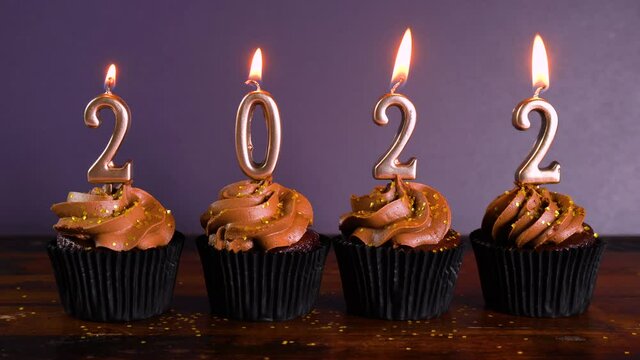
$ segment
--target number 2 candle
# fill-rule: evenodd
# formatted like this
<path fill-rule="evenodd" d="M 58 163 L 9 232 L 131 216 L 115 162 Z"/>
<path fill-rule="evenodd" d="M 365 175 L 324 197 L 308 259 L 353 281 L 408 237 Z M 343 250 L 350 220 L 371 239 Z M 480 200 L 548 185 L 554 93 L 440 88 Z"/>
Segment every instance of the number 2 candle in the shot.
<path fill-rule="evenodd" d="M 394 179 L 396 176 L 404 179 L 416 179 L 416 174 L 417 160 L 413 157 L 406 163 L 401 163 L 398 158 L 410 138 L 415 126 L 416 120 L 416 110 L 412 102 L 404 95 L 395 92 L 402 83 L 407 81 L 409 71 L 412 46 L 411 31 L 407 29 L 404 35 L 397 54 L 391 81 L 392 86 L 390 92 L 382 96 L 379 100 L 374 109 L 373 119 L 376 124 L 382 126 L 387 125 L 389 121 L 386 112 L 389 107 L 397 107 L 402 111 L 401 127 L 395 137 L 392 145 L 389 149 L 379 160 L 373 168 L 373 176 L 377 179 Z"/>
<path fill-rule="evenodd" d="M 129 184 L 132 180 L 132 165 L 131 161 L 127 161 L 123 166 L 118 167 L 112 161 L 119 149 L 130 127 L 131 112 L 126 102 L 120 97 L 111 92 L 116 83 L 116 69 L 115 65 L 111 64 L 107 72 L 105 79 L 105 93 L 98 96 L 90 101 L 85 110 L 84 117 L 84 121 L 87 126 L 91 128 L 96 128 L 100 126 L 101 122 L 98 116 L 101 109 L 108 108 L 114 112 L 115 118 L 115 127 L 112 135 L 104 151 L 92 166 L 88 170 L 87 176 L 90 183 L 99 183 L 104 184 L 104 188 L 107 193 L 113 193 L 113 184 Z"/>
<path fill-rule="evenodd" d="M 530 128 L 529 114 L 533 111 L 541 113 L 543 125 L 534 146 L 528 156 L 518 168 L 515 174 L 515 182 L 521 184 L 528 183 L 532 184 L 555 183 L 560 182 L 560 164 L 554 160 L 548 167 L 540 168 L 540 163 L 545 156 L 553 141 L 558 125 L 558 116 L 553 106 L 548 102 L 540 97 L 540 93 L 549 88 L 549 79 L 548 60 L 544 44 L 540 35 L 536 35 L 533 46 L 532 57 L 532 84 L 535 89 L 533 97 L 524 100 L 516 106 L 513 112 L 512 121 L 513 125 L 516 129 L 524 131 Z"/>

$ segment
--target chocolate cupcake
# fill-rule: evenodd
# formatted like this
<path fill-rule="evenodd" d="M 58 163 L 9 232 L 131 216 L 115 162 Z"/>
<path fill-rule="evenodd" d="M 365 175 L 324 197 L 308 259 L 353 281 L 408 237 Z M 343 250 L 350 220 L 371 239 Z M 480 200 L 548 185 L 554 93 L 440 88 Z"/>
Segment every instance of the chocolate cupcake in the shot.
<path fill-rule="evenodd" d="M 516 315 L 535 317 L 556 317 L 577 315 L 586 311 L 590 303 L 595 285 L 599 264 L 605 244 L 585 221 L 585 210 L 574 203 L 569 196 L 551 191 L 537 185 L 523 184 L 497 197 L 488 207 L 483 219 L 481 228 L 471 233 L 471 240 L 475 254 L 485 302 L 488 308 Z"/>
<path fill-rule="evenodd" d="M 463 253 L 459 234 L 450 228 L 451 214 L 447 201 L 438 191 L 424 184 L 405 182 L 398 177 L 386 186 L 377 187 L 369 194 L 361 197 L 353 196 L 351 200 L 352 211 L 341 217 L 339 226 L 342 236 L 335 238 L 334 243 L 341 275 L 342 285 L 348 313 L 368 317 L 395 320 L 422 319 L 436 317 L 447 311 L 451 300 Z"/>
<path fill-rule="evenodd" d="M 259 321 L 281 321 L 304 315 L 310 311 L 318 295 L 324 265 L 330 244 L 329 240 L 309 228 L 313 221 L 313 212 L 310 202 L 301 194 L 274 182 L 269 178 L 264 180 L 245 180 L 226 186 L 220 191 L 219 199 L 211 204 L 200 220 L 206 234 L 196 239 L 202 263 L 211 311 L 215 314 L 240 320 Z"/>
<path fill-rule="evenodd" d="M 107 193 L 101 188 L 95 188 L 89 193 L 70 192 L 66 202 L 54 204 L 51 210 L 60 218 L 54 227 L 58 234 L 48 245 L 48 252 L 53 267 L 62 305 L 69 315 L 86 320 L 109 322 L 139 320 L 163 313 L 170 305 L 181 252 L 185 237 L 175 230 L 174 217 L 158 201 L 145 191 L 125 184 L 113 194 Z"/>

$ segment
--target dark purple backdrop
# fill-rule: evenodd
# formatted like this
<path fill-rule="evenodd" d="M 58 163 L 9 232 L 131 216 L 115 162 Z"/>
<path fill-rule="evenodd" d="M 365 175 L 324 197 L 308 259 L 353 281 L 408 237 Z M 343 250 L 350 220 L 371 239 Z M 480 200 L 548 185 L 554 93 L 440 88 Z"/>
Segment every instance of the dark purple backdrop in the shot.
<path fill-rule="evenodd" d="M 349 194 L 367 192 L 378 182 L 371 179 L 371 166 L 391 142 L 396 126 L 376 127 L 370 117 L 377 98 L 387 91 L 397 46 L 407 25 L 413 29 L 414 51 L 409 82 L 402 90 L 416 104 L 419 122 L 403 157 L 418 157 L 418 180 L 435 186 L 450 200 L 454 227 L 465 234 L 478 226 L 487 203 L 512 185 L 513 171 L 529 150 L 538 128 L 525 133 L 516 131 L 509 122 L 513 105 L 532 94 L 530 79 L 530 48 L 534 34 L 540 31 L 546 43 L 551 65 L 551 88 L 545 95 L 560 115 L 559 131 L 548 159 L 562 163 L 562 183 L 551 187 L 570 194 L 587 209 L 587 220 L 600 232 L 612 234 L 638 233 L 640 106 L 640 1 L 361 1 L 36 1 L 0 1 L 0 113 L 4 122 L 0 135 L 3 198 L 0 220 L 0 234 L 46 234 L 56 220 L 49 208 L 52 203 L 63 200 L 69 190 L 89 190 L 85 172 L 104 147 L 113 127 L 111 120 L 96 131 L 83 125 L 82 111 L 89 100 L 102 91 L 103 72 L 111 61 L 119 66 L 117 93 L 127 100 L 133 112 L 132 128 L 117 160 L 134 159 L 135 184 L 152 193 L 176 214 L 179 229 L 189 233 L 200 232 L 198 218 L 223 185 L 243 178 L 234 153 L 234 120 L 238 103 L 249 88 L 243 84 L 254 47 L 261 46 L 265 54 L 264 87 L 272 93 L 280 106 L 283 130 L 281 155 L 275 174 L 276 180 L 307 195 L 314 206 L 319 231 L 336 232 L 339 215 L 349 209 Z"/>

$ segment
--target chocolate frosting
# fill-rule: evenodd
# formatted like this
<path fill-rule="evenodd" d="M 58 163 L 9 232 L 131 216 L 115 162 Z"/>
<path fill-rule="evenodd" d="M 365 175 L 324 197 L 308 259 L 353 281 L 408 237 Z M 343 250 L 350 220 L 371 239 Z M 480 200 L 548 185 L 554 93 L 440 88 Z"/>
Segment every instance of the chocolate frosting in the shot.
<path fill-rule="evenodd" d="M 234 252 L 247 251 L 256 247 L 267 251 L 279 247 L 289 246 L 299 241 L 313 222 L 313 212 L 310 202 L 302 194 L 266 179 L 261 181 L 253 180 L 245 180 L 228 185 L 220 191 L 218 200 L 212 203 L 200 219 L 201 224 L 209 238 L 209 243 L 219 250 L 227 249 Z"/>
<path fill-rule="evenodd" d="M 102 188 L 96 187 L 90 193 L 70 192 L 66 202 L 54 204 L 51 209 L 60 218 L 53 228 L 61 235 L 81 240 L 90 240 L 94 242 L 96 247 L 104 247 L 117 251 L 129 250 L 136 248 L 143 250 L 168 244 L 175 232 L 175 221 L 173 215 L 167 210 L 153 197 L 143 190 L 127 185 L 123 185 L 113 194 L 106 194 Z"/>
<path fill-rule="evenodd" d="M 515 244 L 518 248 L 527 247 L 537 248 L 546 243 L 553 243 L 558 244 L 568 239 L 573 235 L 584 231 L 585 210 L 581 207 L 576 205 L 568 195 L 560 194 L 538 186 L 526 184 L 518 186 L 496 198 L 487 208 L 482 224 L 483 232 L 491 235 L 494 240 L 508 244 Z"/>
<path fill-rule="evenodd" d="M 369 246 L 380 246 L 391 240 L 394 247 L 401 246 L 417 247 L 428 244 L 435 244 L 441 241 L 449 231 L 451 219 L 451 214 L 449 206 L 444 196 L 434 189 L 424 184 L 404 182 L 399 177 L 385 186 L 377 186 L 369 195 L 359 196 L 352 196 L 351 201 L 352 212 L 346 214 L 341 217 L 339 227 L 342 233 L 358 239 Z"/>

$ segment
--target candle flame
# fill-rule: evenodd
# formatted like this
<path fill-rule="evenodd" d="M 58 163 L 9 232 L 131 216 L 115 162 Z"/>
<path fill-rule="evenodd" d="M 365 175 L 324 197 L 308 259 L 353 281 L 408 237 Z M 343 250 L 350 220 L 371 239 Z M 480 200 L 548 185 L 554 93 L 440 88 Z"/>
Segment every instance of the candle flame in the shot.
<path fill-rule="evenodd" d="M 252 59 L 248 80 L 252 80 L 257 82 L 262 80 L 262 53 L 260 48 L 258 48 L 255 52 Z"/>
<path fill-rule="evenodd" d="M 545 89 L 549 87 L 549 75 L 548 60 L 544 43 L 540 35 L 536 34 L 533 45 L 532 58 L 532 84 L 535 89 L 541 88 Z"/>
<path fill-rule="evenodd" d="M 108 69 L 105 79 L 104 84 L 105 88 L 108 92 L 116 86 L 116 68 L 115 64 L 111 64 Z"/>
<path fill-rule="evenodd" d="M 407 80 L 409 72 L 412 48 L 412 44 L 411 31 L 408 27 L 405 32 L 398 50 L 393 71 L 391 82 L 392 84 L 402 82 Z"/>

